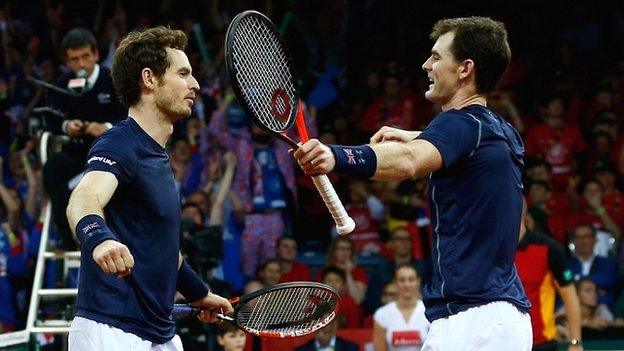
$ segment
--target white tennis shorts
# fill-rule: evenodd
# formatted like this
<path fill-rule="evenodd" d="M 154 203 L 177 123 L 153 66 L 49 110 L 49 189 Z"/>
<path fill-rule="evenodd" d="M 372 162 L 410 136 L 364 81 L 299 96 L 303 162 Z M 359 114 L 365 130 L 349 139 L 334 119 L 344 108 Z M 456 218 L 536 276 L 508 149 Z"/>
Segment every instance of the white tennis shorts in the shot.
<path fill-rule="evenodd" d="M 428 334 L 421 351 L 498 351 L 502 350 L 509 351 L 530 351 L 532 347 L 532 331 L 530 315 L 520 311 L 510 303 L 502 301 L 498 301 L 484 305 L 478 306 L 448 317 L 435 320 L 430 326 Z"/>
<path fill-rule="evenodd" d="M 116 350 L 139 351 L 183 351 L 182 343 L 178 335 L 175 335 L 173 339 L 163 344 L 156 344 L 132 334 L 106 324 L 99 323 L 82 317 L 75 317 L 71 324 L 69 335 L 69 351 L 105 351 Z"/>

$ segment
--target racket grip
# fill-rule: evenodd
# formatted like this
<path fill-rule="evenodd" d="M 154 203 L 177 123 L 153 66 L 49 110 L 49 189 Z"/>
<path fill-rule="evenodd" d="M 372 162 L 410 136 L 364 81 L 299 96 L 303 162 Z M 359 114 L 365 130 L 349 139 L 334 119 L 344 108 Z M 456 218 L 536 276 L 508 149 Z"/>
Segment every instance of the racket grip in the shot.
<path fill-rule="evenodd" d="M 313 176 L 312 179 L 322 198 L 325 204 L 329 210 L 336 224 L 337 232 L 341 235 L 345 235 L 353 231 L 355 227 L 355 222 L 347 213 L 333 186 L 326 175 L 321 175 L 317 176 Z"/>
<path fill-rule="evenodd" d="M 201 309 L 197 308 L 184 304 L 174 304 L 172 311 L 172 316 L 178 318 L 182 318 L 187 317 L 196 316 L 200 313 Z M 234 319 L 224 314 L 218 313 L 217 316 L 219 319 L 232 322 L 234 321 Z"/>
<path fill-rule="evenodd" d="M 199 308 L 195 308 L 185 304 L 174 304 L 172 311 L 172 315 L 175 317 L 185 317 L 194 316 L 198 315 L 201 310 Z"/>

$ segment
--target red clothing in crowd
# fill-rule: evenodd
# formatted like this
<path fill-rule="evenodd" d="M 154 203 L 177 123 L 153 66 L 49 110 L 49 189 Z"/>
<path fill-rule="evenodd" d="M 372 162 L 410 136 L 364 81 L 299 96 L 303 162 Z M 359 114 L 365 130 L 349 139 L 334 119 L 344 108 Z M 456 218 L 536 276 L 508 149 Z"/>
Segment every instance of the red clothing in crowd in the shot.
<path fill-rule="evenodd" d="M 368 279 L 367 275 L 365 271 L 362 267 L 358 266 L 353 270 L 352 275 L 353 280 L 361 282 L 366 285 L 368 285 Z"/>
<path fill-rule="evenodd" d="M 404 129 L 411 130 L 413 125 L 414 103 L 413 99 L 408 94 L 392 106 L 388 105 L 384 97 L 377 98 L 372 104 L 367 107 L 364 117 L 363 130 L 372 133 L 377 131 L 382 126 L 390 126 Z"/>
<path fill-rule="evenodd" d="M 296 262 L 293 262 L 291 268 L 290 272 L 286 273 L 282 273 L 281 277 L 280 282 L 305 281 L 310 281 L 310 271 L 308 266 L 304 264 Z"/>
<path fill-rule="evenodd" d="M 603 204 L 605 208 L 611 217 L 620 228 L 624 228 L 624 194 L 616 189 L 616 190 L 603 194 Z"/>
<path fill-rule="evenodd" d="M 340 328 L 351 328 L 356 329 L 361 327 L 362 320 L 363 314 L 363 310 L 361 306 L 359 306 L 351 296 L 345 293 L 346 294 L 341 294 L 341 313 L 344 317 L 345 324 Z"/>
<path fill-rule="evenodd" d="M 547 161 L 552 167 L 553 183 L 555 190 L 562 190 L 567 186 L 568 176 L 572 174 L 573 167 L 574 154 L 585 150 L 587 146 L 577 126 L 568 124 L 559 129 L 552 128 L 545 123 L 543 123 L 531 129 L 527 135 L 525 146 L 527 156 L 535 156 L 540 157 Z"/>
<path fill-rule="evenodd" d="M 370 246 L 374 246 L 378 249 L 372 252 L 380 252 L 382 245 L 379 235 L 379 230 L 376 221 L 373 219 L 368 206 L 365 204 L 354 204 L 348 205 L 346 209 L 348 213 L 354 221 L 356 225 L 354 231 L 349 234 L 350 238 L 354 241 L 356 252 L 361 252 L 366 248 L 370 250 Z"/>

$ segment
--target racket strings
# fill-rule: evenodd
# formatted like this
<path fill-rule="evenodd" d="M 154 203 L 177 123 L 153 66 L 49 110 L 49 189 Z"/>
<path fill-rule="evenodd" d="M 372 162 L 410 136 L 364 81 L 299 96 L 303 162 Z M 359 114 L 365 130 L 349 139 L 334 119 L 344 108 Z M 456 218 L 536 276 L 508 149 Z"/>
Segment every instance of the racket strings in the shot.
<path fill-rule="evenodd" d="M 279 290 L 261 295 L 242 306 L 238 313 L 239 324 L 248 331 L 256 334 L 268 332 L 283 335 L 292 336 L 311 329 L 324 322 L 329 315 L 334 311 L 338 302 L 334 294 L 324 289 L 304 287 Z"/>
<path fill-rule="evenodd" d="M 286 131 L 293 122 L 295 113 L 291 113 L 282 118 L 274 115 L 274 111 L 266 106 L 274 105 L 276 111 L 285 112 L 296 108 L 295 94 L 296 88 L 293 84 L 293 77 L 288 67 L 288 58 L 279 39 L 271 28 L 263 21 L 252 16 L 243 19 L 236 29 L 233 42 L 232 52 L 233 64 L 236 70 L 236 79 L 240 85 L 247 106 L 252 110 L 263 125 L 272 130 L 278 132 Z M 284 96 L 276 99 L 274 94 L 279 90 L 284 91 Z"/>

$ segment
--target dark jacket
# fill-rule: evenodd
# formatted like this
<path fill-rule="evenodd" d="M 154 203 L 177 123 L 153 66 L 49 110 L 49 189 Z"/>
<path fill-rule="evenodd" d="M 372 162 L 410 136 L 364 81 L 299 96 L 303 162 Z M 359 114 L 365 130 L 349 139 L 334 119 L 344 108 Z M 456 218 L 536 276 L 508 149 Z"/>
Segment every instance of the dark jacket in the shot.
<path fill-rule="evenodd" d="M 336 337 L 335 347 L 335 351 L 359 351 L 359 344 L 343 339 L 339 337 Z M 295 347 L 295 351 L 317 351 L 314 339 L 296 348 Z"/>

